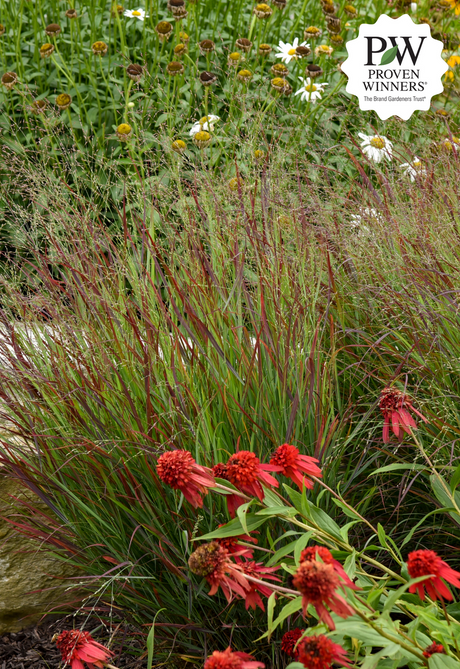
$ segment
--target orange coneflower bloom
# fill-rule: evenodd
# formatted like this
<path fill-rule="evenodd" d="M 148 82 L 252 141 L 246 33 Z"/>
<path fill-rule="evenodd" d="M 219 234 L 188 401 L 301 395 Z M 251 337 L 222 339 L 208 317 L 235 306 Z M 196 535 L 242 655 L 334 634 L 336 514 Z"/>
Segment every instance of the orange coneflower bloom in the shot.
<path fill-rule="evenodd" d="M 256 661 L 251 655 L 242 652 L 232 651 L 229 646 L 225 651 L 215 651 L 206 661 L 203 669 L 264 669 L 265 665 L 261 662 Z"/>
<path fill-rule="evenodd" d="M 160 479 L 174 489 L 180 490 L 186 499 L 195 507 L 203 507 L 203 502 L 201 495 L 206 495 L 209 487 L 215 487 L 215 480 L 210 469 L 196 463 L 190 452 L 183 450 L 177 450 L 163 453 L 159 458 L 157 464 L 157 472 Z"/>
<path fill-rule="evenodd" d="M 334 568 L 332 564 L 327 564 L 315 561 L 301 563 L 293 579 L 293 585 L 302 595 L 302 608 L 305 617 L 308 605 L 312 604 L 315 608 L 319 617 L 331 630 L 335 630 L 335 625 L 329 612 L 326 606 L 342 618 L 346 618 L 354 613 L 353 609 L 349 606 L 343 597 L 337 593 L 338 588 L 344 586 Z"/>
<path fill-rule="evenodd" d="M 281 468 L 270 464 L 261 464 L 258 458 L 252 451 L 238 451 L 238 452 L 231 456 L 227 463 L 226 468 L 227 476 L 229 481 L 247 495 L 255 496 L 262 502 L 264 495 L 261 483 L 269 487 L 279 487 L 279 482 L 267 472 L 272 471 L 279 471 Z"/>
<path fill-rule="evenodd" d="M 306 477 L 309 475 L 321 478 L 322 474 L 321 470 L 318 466 L 319 461 L 315 458 L 310 456 L 300 454 L 298 448 L 292 445 L 286 443 L 279 446 L 275 451 L 270 460 L 270 464 L 279 467 L 279 472 L 293 481 L 301 490 L 304 486 L 309 489 L 313 488 L 313 482 Z"/>
<path fill-rule="evenodd" d="M 411 399 L 403 392 L 393 387 L 385 387 L 380 394 L 379 407 L 384 417 L 383 436 L 384 443 L 388 443 L 390 436 L 390 427 L 397 438 L 403 439 L 403 432 L 410 434 L 410 428 L 417 428 L 416 424 L 409 411 L 412 411 L 426 422 L 429 420 L 413 407 Z"/>
<path fill-rule="evenodd" d="M 297 651 L 297 661 L 310 669 L 331 669 L 333 664 L 339 664 L 346 667 L 351 667 L 346 657 L 346 651 L 340 646 L 324 635 L 306 637 L 299 643 Z"/>
<path fill-rule="evenodd" d="M 460 572 L 454 570 L 445 563 L 435 551 L 422 549 L 409 553 L 407 563 L 408 571 L 411 578 L 417 578 L 426 575 L 427 579 L 420 582 L 409 587 L 409 593 L 417 593 L 423 601 L 425 597 L 425 587 L 429 596 L 432 600 L 441 599 L 452 600 L 453 596 L 445 584 L 442 579 L 455 586 L 460 588 Z"/>
<path fill-rule="evenodd" d="M 332 565 L 337 575 L 343 580 L 345 585 L 350 588 L 355 590 L 359 589 L 349 578 L 341 564 L 336 560 L 334 558 L 329 550 L 325 547 L 315 545 L 304 549 L 301 553 L 300 558 L 300 562 L 309 562 L 317 560 L 319 555 L 323 563 Z"/>
<path fill-rule="evenodd" d="M 113 652 L 93 639 L 90 633 L 77 630 L 67 630 L 58 635 L 56 639 L 56 644 L 61 653 L 62 659 L 65 666 L 70 665 L 72 669 L 84 669 L 84 662 L 92 669 L 95 667 L 102 668 L 108 661 L 113 656 Z"/>
<path fill-rule="evenodd" d="M 249 583 L 242 571 L 241 565 L 231 562 L 228 551 L 221 546 L 215 541 L 202 545 L 191 554 L 188 563 L 192 573 L 205 578 L 210 586 L 209 595 L 214 595 L 221 588 L 228 602 L 230 602 L 235 594 L 244 599 L 251 588 Z"/>
<path fill-rule="evenodd" d="M 297 644 L 305 630 L 298 628 L 289 631 L 284 634 L 281 641 L 281 650 L 287 654 L 290 657 L 297 659 L 298 655 L 298 651 Z"/>

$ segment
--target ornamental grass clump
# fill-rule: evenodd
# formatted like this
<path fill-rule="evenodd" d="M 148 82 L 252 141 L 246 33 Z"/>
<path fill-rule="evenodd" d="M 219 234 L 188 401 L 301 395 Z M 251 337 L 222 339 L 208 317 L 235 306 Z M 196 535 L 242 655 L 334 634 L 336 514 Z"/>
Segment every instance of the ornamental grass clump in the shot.
<path fill-rule="evenodd" d="M 250 650 L 254 662 L 282 669 L 289 651 L 304 667 L 315 660 L 321 668 L 342 662 L 365 668 L 381 662 L 421 668 L 447 657 L 459 662 L 455 600 L 459 589 L 457 451 L 460 338 L 454 321 L 459 283 L 457 251 L 455 152 L 422 155 L 431 184 L 413 182 L 387 161 L 364 161 L 356 135 L 355 160 L 363 160 L 362 181 L 351 178 L 342 191 L 300 154 L 296 167 L 266 137 L 246 147 L 247 162 L 232 162 L 229 172 L 187 171 L 194 145 L 180 159 L 171 146 L 177 135 L 162 138 L 170 180 L 106 172 L 106 186 L 94 187 L 99 163 L 92 161 L 91 181 L 82 169 L 71 188 L 45 170 L 35 171 L 6 144 L 3 148 L 15 234 L 22 230 L 24 255 L 3 278 L 0 316 L 2 471 L 21 480 L 31 493 L 14 518 L 20 530 L 80 568 L 88 606 L 103 608 L 109 603 L 128 611 L 143 639 L 154 624 L 155 662 L 191 657 L 198 667 L 212 660 L 238 663 Z M 206 114 L 197 110 L 183 134 L 213 133 L 214 144 L 199 156 L 205 165 L 221 147 L 223 122 L 212 98 Z M 381 422 L 398 423 L 399 435 L 384 443 Z M 42 118 L 29 118 L 47 137 L 45 123 L 61 117 L 50 109 Z M 379 405 L 387 389 L 397 390 L 392 407 Z M 230 177 L 245 185 L 240 197 L 228 188 Z M 402 157 L 394 150 L 393 161 L 414 160 L 407 144 Z M 120 148 L 129 161 L 133 142 Z M 416 431 L 402 409 L 418 422 Z M 264 151 L 263 161 L 257 163 L 255 151 Z M 33 495 L 48 506 L 46 514 Z"/>

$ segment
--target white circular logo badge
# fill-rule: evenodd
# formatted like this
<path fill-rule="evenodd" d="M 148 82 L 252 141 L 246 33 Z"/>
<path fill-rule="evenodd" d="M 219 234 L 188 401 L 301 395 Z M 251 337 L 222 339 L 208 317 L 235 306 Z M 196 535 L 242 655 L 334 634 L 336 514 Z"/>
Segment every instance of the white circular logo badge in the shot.
<path fill-rule="evenodd" d="M 448 70 L 448 65 L 442 58 L 443 43 L 432 38 L 428 24 L 415 24 L 408 14 L 393 19 L 386 15 L 381 15 L 375 24 L 361 24 L 357 38 L 346 43 L 349 58 L 342 64 L 341 69 L 349 78 L 346 91 L 358 97 L 361 110 L 374 110 L 383 121 L 394 115 L 407 121 L 415 110 L 429 110 L 432 96 L 443 92 L 442 75 Z"/>

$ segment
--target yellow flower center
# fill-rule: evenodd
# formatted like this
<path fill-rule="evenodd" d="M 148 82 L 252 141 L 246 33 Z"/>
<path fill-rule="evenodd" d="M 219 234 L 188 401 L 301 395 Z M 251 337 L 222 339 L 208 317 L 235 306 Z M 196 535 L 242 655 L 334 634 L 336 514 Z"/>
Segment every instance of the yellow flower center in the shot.
<path fill-rule="evenodd" d="M 117 128 L 117 133 L 123 135 L 129 135 L 131 132 L 131 127 L 129 124 L 123 123 L 124 124 L 120 124 Z"/>
<path fill-rule="evenodd" d="M 412 164 L 415 169 L 419 169 L 421 166 L 421 162 L 419 161 L 414 161 L 413 164 Z"/>
<path fill-rule="evenodd" d="M 206 131 L 199 131 L 199 132 L 195 134 L 195 139 L 199 141 L 208 141 L 211 137 L 211 135 Z"/>
<path fill-rule="evenodd" d="M 132 12 L 132 16 L 141 16 L 141 12 L 140 12 L 136 10 L 135 10 Z"/>
<path fill-rule="evenodd" d="M 313 92 L 317 90 L 317 87 L 315 85 L 311 84 L 305 86 L 305 90 L 309 92 Z"/>
<path fill-rule="evenodd" d="M 288 51 L 288 55 L 295 55 L 296 51 L 296 49 L 295 48 L 292 48 Z"/>
<path fill-rule="evenodd" d="M 386 144 L 384 139 L 380 137 L 373 137 L 370 141 L 370 145 L 375 148 L 380 149 L 380 150 L 385 148 Z"/>
<path fill-rule="evenodd" d="M 229 55 L 229 59 L 233 60 L 234 61 L 239 61 L 241 57 L 241 54 L 237 52 L 234 52 Z"/>

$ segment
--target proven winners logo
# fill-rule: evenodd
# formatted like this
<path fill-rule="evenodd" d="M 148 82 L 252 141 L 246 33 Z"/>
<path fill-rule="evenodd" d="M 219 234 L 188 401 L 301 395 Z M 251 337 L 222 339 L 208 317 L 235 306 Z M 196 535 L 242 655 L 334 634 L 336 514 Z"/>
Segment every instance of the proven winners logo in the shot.
<path fill-rule="evenodd" d="M 432 38 L 428 24 L 415 24 L 407 14 L 395 19 L 382 14 L 374 25 L 362 24 L 357 38 L 346 43 L 349 58 L 340 66 L 349 79 L 346 91 L 357 96 L 361 110 L 375 110 L 380 118 L 384 120 L 395 115 L 407 121 L 415 110 L 429 110 L 431 97 L 443 91 L 441 77 L 449 68 L 441 56 L 443 46 L 442 42 Z"/>

